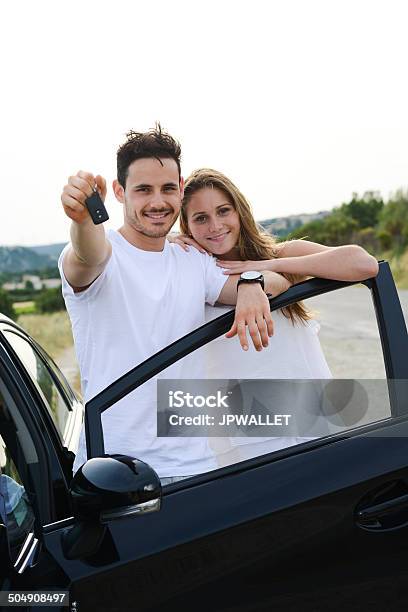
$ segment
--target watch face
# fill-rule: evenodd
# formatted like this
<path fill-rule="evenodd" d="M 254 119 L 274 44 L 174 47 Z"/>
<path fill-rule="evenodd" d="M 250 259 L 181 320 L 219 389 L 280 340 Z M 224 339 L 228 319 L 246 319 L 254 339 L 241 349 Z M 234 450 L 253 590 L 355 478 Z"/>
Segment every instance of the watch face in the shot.
<path fill-rule="evenodd" d="M 241 274 L 241 278 L 247 280 L 254 280 L 259 278 L 262 276 L 260 272 L 256 271 L 246 271 Z"/>

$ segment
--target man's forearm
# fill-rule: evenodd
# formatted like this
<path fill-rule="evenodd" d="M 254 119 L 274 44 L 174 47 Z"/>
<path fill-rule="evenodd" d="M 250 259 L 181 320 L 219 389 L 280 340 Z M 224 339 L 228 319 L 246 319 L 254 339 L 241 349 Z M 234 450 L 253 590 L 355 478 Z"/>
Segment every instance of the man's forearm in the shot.
<path fill-rule="evenodd" d="M 313 254 L 294 257 L 284 257 L 270 260 L 271 267 L 275 272 L 290 274 L 298 274 L 304 276 L 309 276 L 339 280 L 354 281 L 367 279 L 377 275 L 378 271 L 378 264 L 376 260 L 357 245 L 347 245 L 335 249 Z"/>
<path fill-rule="evenodd" d="M 72 222 L 70 232 L 72 246 L 75 253 L 79 260 L 88 266 L 93 267 L 101 265 L 106 259 L 109 253 L 109 244 L 106 238 L 105 231 L 103 225 L 95 225 L 90 218 L 89 220 L 81 223 Z"/>

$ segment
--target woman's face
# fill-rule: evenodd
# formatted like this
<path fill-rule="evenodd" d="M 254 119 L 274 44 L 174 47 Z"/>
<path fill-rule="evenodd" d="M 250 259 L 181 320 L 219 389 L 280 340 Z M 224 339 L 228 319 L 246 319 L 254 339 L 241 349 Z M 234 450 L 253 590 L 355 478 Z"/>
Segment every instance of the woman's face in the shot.
<path fill-rule="evenodd" d="M 195 193 L 188 202 L 187 207 L 187 219 L 189 230 L 193 238 L 205 249 L 215 255 L 227 255 L 237 245 L 240 229 L 240 223 L 239 216 L 234 207 L 229 197 L 221 190 L 217 188 L 203 188 Z"/>

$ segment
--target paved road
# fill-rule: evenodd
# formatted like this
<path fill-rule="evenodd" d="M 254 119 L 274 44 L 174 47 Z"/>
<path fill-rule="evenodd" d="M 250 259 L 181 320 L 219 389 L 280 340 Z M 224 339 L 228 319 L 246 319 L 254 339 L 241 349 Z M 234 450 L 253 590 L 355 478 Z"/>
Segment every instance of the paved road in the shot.
<path fill-rule="evenodd" d="M 360 425 L 389 417 L 391 412 L 383 357 L 374 308 L 369 290 L 363 286 L 354 286 L 309 300 L 308 305 L 319 311 L 317 318 L 321 322 L 320 339 L 322 347 L 334 378 L 339 379 L 360 379 L 360 383 L 353 385 L 355 392 L 347 408 L 349 415 L 356 415 L 364 407 L 362 416 L 359 421 Z M 406 323 L 408 324 L 408 290 L 400 290 L 399 296 Z M 347 383 L 339 383 L 338 389 L 339 397 L 347 395 Z"/>
<path fill-rule="evenodd" d="M 318 311 L 317 318 L 321 323 L 320 340 L 328 362 L 334 376 L 340 378 L 385 378 L 385 372 L 377 323 L 370 292 L 365 286 L 353 286 L 308 300 L 308 305 Z M 399 295 L 406 322 L 408 321 L 408 290 L 400 290 Z"/>

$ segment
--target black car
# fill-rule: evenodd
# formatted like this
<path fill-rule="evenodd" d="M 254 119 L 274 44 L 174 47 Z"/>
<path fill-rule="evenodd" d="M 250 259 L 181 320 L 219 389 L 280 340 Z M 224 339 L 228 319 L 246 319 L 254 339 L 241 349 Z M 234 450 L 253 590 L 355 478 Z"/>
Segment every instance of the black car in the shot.
<path fill-rule="evenodd" d="M 0 321 L 0 465 L 2 470 L 0 496 L 0 582 L 3 593 L 24 590 L 32 597 L 12 595 L 22 610 L 39 603 L 45 610 L 53 601 L 34 599 L 32 593 L 69 591 L 69 610 L 253 611 L 406 610 L 408 603 L 408 337 L 399 299 L 388 264 L 381 261 L 378 277 L 363 282 L 373 299 L 384 361 L 390 408 L 389 416 L 163 487 L 153 469 L 137 459 L 104 453 L 101 413 L 163 369 L 228 330 L 234 316 L 230 312 L 189 334 L 136 367 L 89 402 L 84 409 L 89 461 L 72 477 L 73 454 L 84 414 L 82 405 L 52 360 L 23 330 L 4 316 Z M 340 290 L 352 283 L 311 278 L 270 301 L 272 310 L 315 296 Z"/>

